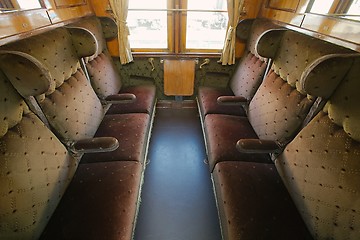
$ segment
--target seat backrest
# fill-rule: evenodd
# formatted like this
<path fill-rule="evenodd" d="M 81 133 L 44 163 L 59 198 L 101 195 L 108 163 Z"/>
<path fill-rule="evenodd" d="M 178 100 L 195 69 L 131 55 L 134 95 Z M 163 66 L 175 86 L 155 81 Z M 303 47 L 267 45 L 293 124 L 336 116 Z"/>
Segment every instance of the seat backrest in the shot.
<path fill-rule="evenodd" d="M 119 73 L 108 51 L 106 43 L 106 39 L 116 38 L 118 29 L 116 24 L 112 18 L 91 16 L 73 24 L 67 27 L 70 28 L 83 28 L 87 30 L 94 35 L 97 43 L 97 50 L 95 54 L 90 57 L 86 59 L 86 67 L 89 74 L 90 80 L 93 87 L 97 95 L 102 99 L 106 98 L 107 96 L 119 93 L 122 86 L 121 78 Z"/>
<path fill-rule="evenodd" d="M 280 27 L 267 20 L 261 19 L 246 19 L 238 23 L 237 29 L 237 34 L 238 38 L 244 39 L 246 43 L 244 54 L 240 60 L 232 77 L 229 84 L 231 89 L 236 96 L 242 96 L 249 100 L 251 100 L 262 81 L 266 69 L 267 63 L 267 59 L 260 56 L 257 52 L 256 48 L 257 42 L 260 36 L 266 31 L 270 29 L 276 29 Z"/>
<path fill-rule="evenodd" d="M 354 62 L 351 69 L 329 100 L 324 108 L 288 145 L 276 161 L 276 166 L 296 205 L 304 220 L 315 239 L 359 239 L 360 233 L 360 130 L 360 110 L 359 106 L 360 98 L 360 58 L 358 57 Z"/>
<path fill-rule="evenodd" d="M 343 78 L 350 67 L 349 60 L 334 57 L 340 54 L 353 53 L 353 51 L 335 45 L 303 34 L 292 31 L 269 30 L 260 38 L 257 48 L 260 55 L 273 59 L 272 67 L 270 71 L 254 96 L 249 105 L 248 118 L 255 131 L 260 139 L 272 140 L 277 141 L 283 145 L 289 142 L 299 130 L 311 107 L 316 97 L 310 96 L 303 86 L 313 85 L 321 89 L 327 89 L 328 96 L 339 82 Z"/>
<path fill-rule="evenodd" d="M 78 165 L 78 161 L 71 156 L 66 149 L 56 137 L 39 119 L 35 114 L 31 112 L 6 75 L 17 76 L 12 79 L 18 82 L 31 82 L 33 93 L 39 93 L 39 89 L 45 89 L 44 86 L 49 87 L 49 83 L 41 76 L 47 73 L 42 71 L 36 72 L 27 71 L 23 73 L 20 67 L 17 72 L 7 69 L 3 64 L 7 58 L 3 59 L 4 55 L 0 55 L 0 207 L 0 239 L 38 239 L 58 204 Z M 31 81 L 38 78 L 46 81 L 41 84 Z M 27 95 L 31 93 L 28 89 L 21 93 Z"/>
<path fill-rule="evenodd" d="M 79 29 L 73 29 L 70 34 L 68 30 L 64 28 L 58 28 L 51 31 L 26 39 L 3 46 L 2 49 L 20 52 L 23 53 L 22 59 L 18 60 L 10 57 L 6 59 L 7 67 L 15 72 L 20 68 L 26 69 L 26 65 L 23 61 L 34 62 L 38 68 L 45 69 L 46 74 L 42 76 L 48 79 L 50 86 L 46 94 L 36 94 L 37 100 L 54 131 L 63 142 L 68 143 L 75 140 L 93 137 L 104 116 L 104 111 L 99 100 L 80 67 L 79 59 L 82 57 L 91 56 L 96 51 L 96 47 L 94 37 L 86 31 Z M 15 74 L 14 78 L 18 78 Z"/>

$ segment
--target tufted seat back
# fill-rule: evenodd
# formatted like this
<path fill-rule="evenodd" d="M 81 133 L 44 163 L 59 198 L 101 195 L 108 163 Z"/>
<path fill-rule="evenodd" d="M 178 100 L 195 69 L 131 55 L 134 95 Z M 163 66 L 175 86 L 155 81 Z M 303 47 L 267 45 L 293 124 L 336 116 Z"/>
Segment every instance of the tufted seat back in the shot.
<path fill-rule="evenodd" d="M 360 98 L 359 92 L 360 86 L 359 78 L 360 74 L 360 58 L 357 58 L 348 74 L 338 87 L 327 103 L 325 107 L 296 137 L 285 149 L 276 162 L 276 166 L 308 227 L 315 239 L 358 239 L 360 232 L 360 200 L 359 196 L 360 188 L 360 110 L 359 106 Z"/>
<path fill-rule="evenodd" d="M 0 169 L 0 239 L 38 239 L 59 202 L 77 167 L 77 162 L 60 142 L 27 106 L 4 73 L 12 75 L 3 64 L 6 60 L 2 54 L 0 56 Z M 34 75 L 28 75 L 29 80 L 41 77 L 45 72 L 39 71 Z M 47 84 L 46 81 L 33 86 L 36 90 Z"/>
<path fill-rule="evenodd" d="M 86 59 L 86 64 L 87 70 L 90 76 L 91 83 L 95 91 L 99 97 L 103 99 L 110 95 L 117 94 L 121 90 L 122 84 L 120 76 L 112 60 L 107 48 L 106 43 L 106 39 L 116 38 L 117 34 L 117 25 L 112 19 L 104 17 L 100 18 L 93 16 L 85 19 L 68 27 L 71 28 L 83 28 L 87 30 L 94 35 L 96 40 L 97 50 L 94 54 Z"/>
<path fill-rule="evenodd" d="M 310 109 L 316 97 L 309 95 L 305 87 L 311 86 L 318 89 L 326 89 L 325 93 L 322 97 L 328 97 L 349 69 L 349 60 L 345 58 L 337 58 L 336 56 L 353 52 L 344 48 L 298 33 L 291 31 L 285 31 L 273 30 L 265 33 L 260 39 L 257 46 L 258 53 L 262 56 L 272 58 L 273 60 L 272 68 L 264 81 L 256 93 L 249 105 L 248 118 L 255 131 L 260 139 L 272 140 L 277 141 L 281 144 L 285 144 L 291 140 L 300 128 Z"/>
<path fill-rule="evenodd" d="M 11 73 L 9 77 L 19 81 L 23 80 L 19 76 L 18 69 L 24 68 L 25 62 L 33 63 L 33 65 L 44 70 L 40 78 L 47 78 L 50 86 L 45 94 L 37 94 L 36 98 L 50 124 L 60 138 L 66 143 L 76 140 L 93 137 L 104 115 L 104 111 L 100 102 L 80 67 L 79 60 L 82 57 L 91 56 L 97 50 L 92 35 L 86 31 L 79 29 L 75 29 L 71 30 L 71 34 L 64 28 L 59 28 L 49 32 L 16 42 L 3 47 L 3 50 L 21 52 L 22 56 L 16 55 L 7 55 L 6 62 L 7 67 Z"/>
<path fill-rule="evenodd" d="M 280 27 L 274 24 L 267 20 L 261 19 L 246 19 L 238 23 L 237 29 L 237 37 L 241 39 L 246 39 L 246 46 L 244 54 L 240 61 L 232 78 L 230 82 L 230 87 L 233 92 L 236 96 L 242 96 L 249 100 L 253 97 L 261 82 L 263 78 L 266 68 L 267 58 L 261 57 L 258 53 L 256 48 L 257 42 L 262 33 L 270 29 L 276 29 Z"/>

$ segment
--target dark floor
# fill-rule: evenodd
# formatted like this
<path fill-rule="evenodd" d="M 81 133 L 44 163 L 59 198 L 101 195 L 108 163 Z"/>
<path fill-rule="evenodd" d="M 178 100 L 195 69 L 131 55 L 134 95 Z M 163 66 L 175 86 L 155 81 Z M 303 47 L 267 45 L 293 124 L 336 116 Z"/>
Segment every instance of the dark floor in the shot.
<path fill-rule="evenodd" d="M 187 104 L 182 106 L 178 104 L 169 108 L 157 108 L 148 157 L 150 162 L 146 169 L 137 224 L 135 231 L 135 240 L 220 240 L 221 236 L 215 200 L 208 168 L 203 162 L 206 157 L 200 122 L 196 106 Z"/>

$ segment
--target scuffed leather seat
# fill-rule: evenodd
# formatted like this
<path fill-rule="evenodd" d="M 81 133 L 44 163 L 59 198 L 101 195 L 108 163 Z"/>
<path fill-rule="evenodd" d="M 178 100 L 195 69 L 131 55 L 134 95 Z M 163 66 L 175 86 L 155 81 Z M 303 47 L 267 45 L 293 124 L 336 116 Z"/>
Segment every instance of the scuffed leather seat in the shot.
<path fill-rule="evenodd" d="M 44 68 L 47 73 L 46 76 L 51 85 L 48 91 L 44 94 L 36 96 L 39 104 L 54 131 L 61 140 L 69 147 L 75 141 L 96 137 L 113 137 L 117 139 L 119 143 L 119 148 L 112 152 L 117 157 L 115 158 L 105 155 L 100 156 L 95 153 L 89 153 L 84 156 L 84 162 L 88 157 L 95 161 L 126 160 L 144 162 L 150 127 L 150 116 L 145 113 L 132 113 L 117 115 L 106 115 L 104 118 L 104 110 L 99 100 L 80 67 L 79 58 L 93 55 L 96 50 L 96 43 L 93 34 L 83 29 L 70 29 L 71 35 L 66 28 L 59 28 L 52 31 L 13 43 L 3 47 L 3 49 L 22 52 L 37 62 L 40 68 Z M 22 63 L 20 62 L 14 62 L 13 67 L 14 69 Z"/>
<path fill-rule="evenodd" d="M 295 138 L 292 142 L 288 144 L 284 151 L 276 160 L 276 167 L 307 226 L 315 239 L 358 239 L 360 235 L 360 200 L 359 196 L 360 186 L 360 110 L 359 106 L 360 98 L 359 90 L 360 86 L 359 78 L 360 74 L 360 57 L 359 54 L 351 69 L 329 100 L 324 108 Z M 314 89 L 315 94 L 324 94 L 322 89 Z"/>
<path fill-rule="evenodd" d="M 252 138 L 257 139 L 274 141 L 280 148 L 290 141 L 296 134 L 307 116 L 316 97 L 309 96 L 304 88 L 313 85 L 319 88 L 336 84 L 346 73 L 349 67 L 349 62 L 345 59 L 335 58 L 336 54 L 347 53 L 354 53 L 349 50 L 293 31 L 275 30 L 270 30 L 260 38 L 257 50 L 261 56 L 273 59 L 272 69 L 250 102 L 247 118 L 239 116 L 230 117 L 222 114 L 207 114 L 204 121 L 210 171 L 212 170 L 217 162 L 226 161 L 251 161 L 264 162 L 270 162 L 269 156 L 265 153 L 237 152 L 237 140 Z M 228 137 L 230 132 L 232 136 Z M 267 157 L 267 161 L 263 160 Z"/>
<path fill-rule="evenodd" d="M 197 99 L 200 113 L 203 119 L 208 114 L 223 114 L 245 116 L 246 113 L 243 107 L 239 105 L 236 106 L 232 105 L 219 105 L 216 99 L 221 96 L 240 96 L 246 98 L 245 106 L 249 100 L 250 101 L 261 83 L 264 75 L 267 63 L 267 59 L 260 56 L 259 55 L 256 50 L 257 41 L 261 34 L 270 29 L 278 28 L 280 27 L 266 20 L 260 19 L 247 19 L 240 21 L 237 27 L 237 37 L 246 41 L 247 41 L 245 52 L 239 63 L 237 64 L 235 72 L 230 81 L 228 88 L 219 88 L 203 86 L 199 87 Z"/>
<path fill-rule="evenodd" d="M 106 45 L 106 39 L 111 39 L 117 37 L 117 33 L 118 29 L 115 22 L 111 18 L 103 17 L 98 18 L 94 16 L 91 16 L 69 26 L 69 28 L 83 28 L 91 32 L 95 36 L 97 44 L 97 50 L 95 54 L 88 58 L 86 58 L 86 66 L 92 86 L 99 97 L 104 100 L 109 96 L 115 94 L 122 94 L 126 93 L 135 94 L 136 100 L 130 103 L 112 104 L 106 114 L 135 113 L 145 113 L 152 114 L 155 106 L 156 98 L 156 87 L 150 80 L 148 84 L 133 86 L 128 86 L 124 87 L 119 73 L 111 58 Z"/>

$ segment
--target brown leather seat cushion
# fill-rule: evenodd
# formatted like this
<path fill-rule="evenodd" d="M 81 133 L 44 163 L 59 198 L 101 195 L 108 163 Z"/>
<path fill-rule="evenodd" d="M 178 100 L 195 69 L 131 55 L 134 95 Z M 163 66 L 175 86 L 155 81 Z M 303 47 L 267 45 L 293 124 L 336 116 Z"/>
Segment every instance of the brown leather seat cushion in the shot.
<path fill-rule="evenodd" d="M 258 154 L 240 153 L 236 148 L 236 144 L 239 139 L 249 138 L 256 139 L 258 138 L 255 132 L 246 117 L 228 115 L 214 114 L 208 114 L 205 118 L 205 131 L 208 150 L 208 158 L 210 170 L 213 170 L 216 163 L 223 161 L 247 161 L 267 163 L 272 163 L 268 154 Z"/>
<path fill-rule="evenodd" d="M 150 126 L 150 118 L 148 114 L 144 113 L 128 113 L 130 114 L 108 115 L 105 116 L 94 137 L 115 137 L 119 142 L 119 148 L 114 151 L 105 153 L 89 153 L 84 155 L 81 161 L 84 162 L 115 161 L 121 160 L 132 161 L 138 161 L 142 163 L 144 160 L 149 128 Z"/>
<path fill-rule="evenodd" d="M 154 108 L 156 96 L 156 89 L 155 85 L 149 85 L 141 85 L 124 88 L 123 87 L 119 93 L 131 93 L 135 95 L 137 100 L 133 103 L 117 104 L 113 104 L 107 112 L 107 114 L 112 114 L 135 113 L 143 113 L 152 114 L 152 112 Z"/>
<path fill-rule="evenodd" d="M 228 89 L 219 88 L 205 87 L 199 87 L 198 94 L 198 98 L 200 109 L 201 113 L 202 111 L 202 116 L 206 116 L 208 114 L 226 114 L 231 115 L 246 116 L 246 114 L 244 110 L 241 106 L 233 106 L 219 105 L 217 102 L 217 98 L 220 96 L 234 96 L 234 95 L 232 91 Z"/>
<path fill-rule="evenodd" d="M 213 173 L 214 180 L 220 215 L 224 239 L 230 240 L 265 239 L 275 239 L 279 240 L 298 239 L 312 239 L 306 227 L 279 176 L 273 164 L 267 164 L 244 162 L 222 162 L 217 164 Z"/>
<path fill-rule="evenodd" d="M 117 239 L 126 240 L 131 239 L 137 206 L 138 195 L 142 171 L 141 163 L 128 161 L 116 161 L 117 162 L 81 164 L 60 203 L 42 235 L 42 239 Z"/>

